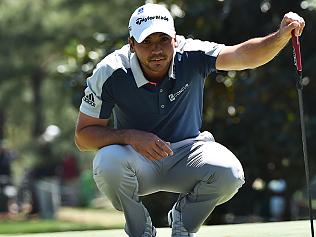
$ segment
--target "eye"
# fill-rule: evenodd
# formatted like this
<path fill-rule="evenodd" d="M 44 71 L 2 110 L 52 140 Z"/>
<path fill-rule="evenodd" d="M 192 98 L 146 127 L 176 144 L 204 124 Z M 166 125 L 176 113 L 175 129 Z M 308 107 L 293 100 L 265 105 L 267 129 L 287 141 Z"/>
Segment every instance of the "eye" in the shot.
<path fill-rule="evenodd" d="M 161 43 L 168 44 L 170 43 L 172 38 L 168 35 L 165 35 L 161 37 L 160 40 Z"/>
<path fill-rule="evenodd" d="M 150 44 L 150 40 L 148 39 L 144 39 L 141 43 L 146 45 Z"/>

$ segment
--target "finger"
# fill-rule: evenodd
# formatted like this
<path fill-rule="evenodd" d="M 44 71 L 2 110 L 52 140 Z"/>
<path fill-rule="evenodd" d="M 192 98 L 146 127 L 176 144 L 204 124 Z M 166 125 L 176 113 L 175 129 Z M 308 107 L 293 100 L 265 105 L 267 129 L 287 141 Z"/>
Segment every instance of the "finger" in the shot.
<path fill-rule="evenodd" d="M 144 154 L 145 158 L 149 160 L 157 160 L 156 157 L 153 156 L 150 152 L 146 152 L 146 154 Z"/>
<path fill-rule="evenodd" d="M 163 151 L 159 148 L 157 147 L 153 149 L 153 151 L 155 154 L 156 159 L 159 160 L 163 159 L 169 156 L 166 152 Z"/>
<path fill-rule="evenodd" d="M 302 33 L 305 26 L 305 22 L 303 18 L 298 16 L 297 15 L 297 19 L 295 19 L 295 23 L 296 21 L 298 25 L 297 25 L 295 29 L 296 33 L 296 36 L 300 36 Z"/>
<path fill-rule="evenodd" d="M 147 152 L 148 156 L 150 159 L 151 160 L 160 160 L 164 158 L 164 157 L 158 154 L 155 150 L 152 150 Z"/>
<path fill-rule="evenodd" d="M 292 12 L 288 12 L 290 13 L 285 14 L 283 21 L 283 27 L 289 31 L 295 30 L 295 34 L 296 36 L 300 36 L 301 35 L 303 30 L 305 26 L 305 22 L 304 19 L 297 14 Z"/>
<path fill-rule="evenodd" d="M 154 152 L 159 156 L 162 158 L 164 158 L 170 155 L 166 152 L 161 148 L 160 148 L 158 144 L 156 144 L 153 148 Z"/>
<path fill-rule="evenodd" d="M 286 14 L 285 14 L 282 21 L 286 24 L 284 25 L 287 25 L 291 23 L 297 18 L 298 18 L 297 14 L 293 13 L 294 12 L 290 12 Z"/>
<path fill-rule="evenodd" d="M 300 36 L 300 26 L 298 22 L 294 22 L 298 24 L 295 24 L 295 29 L 294 27 L 295 33 L 296 36 Z"/>
<path fill-rule="evenodd" d="M 305 26 L 305 22 L 303 18 L 300 18 L 299 24 L 300 23 L 299 35 L 301 35 Z"/>
<path fill-rule="evenodd" d="M 160 139 L 159 138 L 156 142 L 157 146 L 163 151 L 169 155 L 173 155 L 173 152 L 171 148 L 170 147 L 170 142 L 169 144 L 166 142 Z"/>
<path fill-rule="evenodd" d="M 137 150 L 135 149 L 137 152 L 145 158 L 149 160 L 155 160 L 155 159 L 148 151 L 144 150 Z"/>
<path fill-rule="evenodd" d="M 290 34 L 292 31 L 293 29 L 295 33 L 295 36 L 299 36 L 299 26 L 298 22 L 291 22 L 290 24 L 285 27 L 286 32 L 288 32 Z"/>

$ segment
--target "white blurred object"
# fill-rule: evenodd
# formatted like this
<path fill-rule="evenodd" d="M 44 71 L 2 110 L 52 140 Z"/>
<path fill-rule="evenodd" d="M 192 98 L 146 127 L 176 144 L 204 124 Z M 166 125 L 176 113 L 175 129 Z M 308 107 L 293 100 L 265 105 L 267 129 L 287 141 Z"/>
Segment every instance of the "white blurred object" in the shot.
<path fill-rule="evenodd" d="M 273 179 L 275 180 L 271 180 L 268 184 L 268 189 L 275 193 L 271 196 L 269 206 L 270 204 L 270 212 L 272 220 L 273 221 L 281 221 L 286 207 L 286 201 L 283 192 L 286 190 L 287 186 L 286 181 L 283 179 Z"/>
<path fill-rule="evenodd" d="M 12 198 L 16 196 L 17 194 L 17 190 L 14 186 L 8 185 L 10 186 L 6 186 L 4 189 L 4 193 L 7 197 Z"/>
<path fill-rule="evenodd" d="M 271 180 L 268 185 L 268 188 L 272 191 L 277 193 L 281 193 L 281 192 L 285 191 L 285 190 L 287 186 L 285 180 L 281 179 L 277 179 L 279 180 Z"/>
<path fill-rule="evenodd" d="M 50 142 L 54 140 L 54 139 L 60 135 L 60 131 L 61 132 L 59 127 L 55 125 L 49 125 L 46 129 L 42 136 L 43 140 L 46 142 Z"/>

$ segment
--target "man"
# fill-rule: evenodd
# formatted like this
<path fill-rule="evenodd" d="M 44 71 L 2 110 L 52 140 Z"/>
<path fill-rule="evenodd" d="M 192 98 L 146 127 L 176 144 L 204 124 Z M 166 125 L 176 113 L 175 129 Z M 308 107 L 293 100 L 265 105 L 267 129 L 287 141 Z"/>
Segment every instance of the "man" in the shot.
<path fill-rule="evenodd" d="M 0 140 L 0 177 L 5 178 L 5 177 L 9 179 L 11 178 L 11 156 L 8 150 L 4 147 L 3 143 L 4 142 Z"/>
<path fill-rule="evenodd" d="M 7 214 L 8 212 L 8 208 L 10 199 L 8 195 L 7 195 L 5 191 L 6 187 L 11 186 L 11 181 L 12 176 L 11 167 L 11 160 L 12 158 L 10 153 L 5 147 L 3 143 L 5 143 L 4 142 L 0 140 L 0 219 L 2 214 L 2 213 Z"/>
<path fill-rule="evenodd" d="M 305 24 L 303 19 L 294 13 L 289 13 L 284 16 L 278 31 L 265 37 L 252 39 L 237 45 L 231 46 L 189 39 L 176 35 L 173 19 L 168 10 L 161 5 L 147 4 L 135 10 L 129 21 L 130 36 L 127 45 L 104 58 L 97 66 L 93 74 L 87 81 L 87 85 L 80 109 L 76 130 L 76 144 L 80 150 L 98 150 L 93 163 L 94 179 L 99 189 L 109 198 L 116 209 L 124 212 L 126 223 L 125 231 L 131 237 L 147 237 L 156 235 L 156 231 L 152 224 L 149 214 L 139 199 L 140 196 L 160 191 L 180 193 L 179 198 L 169 213 L 169 219 L 173 237 L 194 236 L 202 224 L 215 207 L 229 200 L 244 183 L 243 169 L 239 161 L 228 149 L 216 142 L 209 132 L 200 132 L 202 120 L 202 105 L 204 81 L 209 74 L 218 70 L 240 70 L 258 67 L 271 60 L 288 43 L 293 29 L 298 37 L 301 34 Z M 114 116 L 114 128 L 107 127 L 112 111 Z"/>

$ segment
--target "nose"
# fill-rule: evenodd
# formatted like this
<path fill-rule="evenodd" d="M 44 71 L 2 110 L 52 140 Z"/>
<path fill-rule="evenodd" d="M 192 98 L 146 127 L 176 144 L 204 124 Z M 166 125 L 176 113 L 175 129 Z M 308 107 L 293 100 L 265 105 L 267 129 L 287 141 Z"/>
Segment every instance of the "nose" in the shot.
<path fill-rule="evenodd" d="M 153 44 L 152 53 L 155 54 L 161 54 L 162 52 L 162 47 L 160 43 L 155 43 Z"/>

